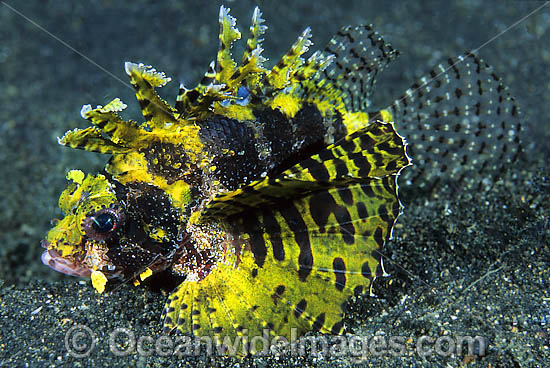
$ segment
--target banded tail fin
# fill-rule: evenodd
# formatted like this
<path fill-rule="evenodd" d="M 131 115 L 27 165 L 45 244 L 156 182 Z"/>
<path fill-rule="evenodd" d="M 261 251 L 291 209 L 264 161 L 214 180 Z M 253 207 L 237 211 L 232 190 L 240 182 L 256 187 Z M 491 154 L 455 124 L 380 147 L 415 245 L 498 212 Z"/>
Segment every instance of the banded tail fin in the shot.
<path fill-rule="evenodd" d="M 493 71 L 491 67 L 474 54 L 469 53 L 439 65 L 409 89 L 388 108 L 393 114 L 397 130 L 406 137 L 410 156 L 413 160 L 413 168 L 407 171 L 402 179 L 421 188 L 431 188 L 441 181 L 450 180 L 471 187 L 487 187 L 489 183 L 483 181 L 484 176 L 497 177 L 505 167 L 516 159 L 521 150 L 520 136 L 521 126 L 518 108 L 507 89 Z"/>

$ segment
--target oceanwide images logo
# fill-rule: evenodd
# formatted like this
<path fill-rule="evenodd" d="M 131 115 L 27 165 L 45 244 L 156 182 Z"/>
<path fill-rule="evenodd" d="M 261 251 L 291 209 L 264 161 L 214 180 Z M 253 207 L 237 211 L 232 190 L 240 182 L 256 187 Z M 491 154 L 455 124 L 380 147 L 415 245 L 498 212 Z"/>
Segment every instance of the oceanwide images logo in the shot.
<path fill-rule="evenodd" d="M 368 336 L 351 335 L 339 336 L 324 335 L 302 337 L 292 344 L 285 336 L 271 336 L 268 329 L 264 330 L 262 336 L 247 336 L 246 329 L 241 336 L 234 337 L 226 336 L 202 336 L 198 337 L 162 335 L 158 336 L 138 336 L 129 328 L 118 328 L 113 330 L 105 341 L 100 341 L 92 329 L 84 325 L 75 325 L 68 330 L 65 336 L 65 346 L 69 354 L 75 358 L 85 358 L 91 355 L 98 344 L 108 344 L 108 350 L 115 356 L 139 355 L 144 356 L 175 356 L 179 357 L 205 355 L 245 355 L 249 354 L 305 356 L 311 355 L 331 357 L 346 356 L 357 358 L 372 356 L 400 356 L 409 355 L 413 352 L 423 357 L 434 356 L 469 355 L 484 356 L 488 340 L 480 336 L 456 336 L 446 335 L 437 337 L 421 336 L 415 339 L 404 336 L 388 336 L 384 335 Z M 291 329 L 291 341 L 295 341 L 297 330 Z"/>

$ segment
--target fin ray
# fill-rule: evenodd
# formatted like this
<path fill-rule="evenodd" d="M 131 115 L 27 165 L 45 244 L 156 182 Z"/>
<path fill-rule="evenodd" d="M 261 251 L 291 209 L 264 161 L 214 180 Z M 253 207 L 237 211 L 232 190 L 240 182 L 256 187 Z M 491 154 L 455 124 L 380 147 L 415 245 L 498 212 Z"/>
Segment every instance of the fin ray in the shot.
<path fill-rule="evenodd" d="M 348 26 L 343 28 L 331 39 L 324 52 L 325 54 L 334 56 L 335 60 L 323 71 L 322 76 L 343 93 L 343 98 L 347 109 L 353 112 L 366 110 L 369 104 L 368 99 L 371 94 L 377 76 L 391 61 L 397 57 L 398 53 L 389 43 L 385 42 L 378 32 L 374 31 L 371 25 L 355 26 Z"/>
<path fill-rule="evenodd" d="M 522 128 L 518 108 L 507 89 L 489 66 L 476 55 L 469 53 L 439 65 L 408 90 L 388 108 L 393 113 L 398 131 L 406 137 L 409 143 L 408 151 L 415 163 L 414 167 L 406 172 L 402 180 L 419 188 L 432 188 L 442 179 L 464 184 L 470 187 L 486 187 L 483 177 L 488 176 L 492 178 L 499 175 L 505 167 L 516 159 L 522 148 L 519 136 Z"/>

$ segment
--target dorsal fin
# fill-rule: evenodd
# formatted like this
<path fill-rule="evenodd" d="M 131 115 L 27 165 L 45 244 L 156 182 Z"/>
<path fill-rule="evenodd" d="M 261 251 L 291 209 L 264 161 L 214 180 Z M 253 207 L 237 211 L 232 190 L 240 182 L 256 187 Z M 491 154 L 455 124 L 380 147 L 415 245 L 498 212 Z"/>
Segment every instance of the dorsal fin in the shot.
<path fill-rule="evenodd" d="M 143 132 L 141 128 L 139 128 L 136 122 L 123 120 L 117 113 L 126 108 L 126 105 L 119 98 L 115 98 L 104 107 L 99 106 L 94 109 L 92 109 L 90 105 L 85 105 L 81 110 L 81 116 L 90 121 L 96 126 L 102 130 L 102 132 L 109 136 L 112 142 L 116 144 L 123 145 L 128 147 L 132 145 L 132 141 L 135 137 Z"/>
<path fill-rule="evenodd" d="M 94 152 L 107 153 L 119 153 L 126 152 L 131 148 L 133 138 L 140 133 L 140 129 L 135 122 L 123 120 L 117 113 L 126 108 L 126 106 L 119 98 L 115 98 L 105 106 L 98 106 L 94 109 L 89 105 L 84 105 L 81 110 L 81 116 L 94 124 L 94 126 L 83 129 L 76 129 L 66 132 L 64 136 L 58 139 L 59 143 L 70 147 Z"/>
<path fill-rule="evenodd" d="M 125 65 L 125 70 L 129 77 L 133 86 L 144 117 L 151 128 L 163 128 L 167 122 L 175 123 L 176 120 L 173 114 L 175 111 L 171 106 L 158 96 L 153 87 L 161 87 L 170 81 L 170 78 L 165 76 L 163 72 L 158 72 L 150 66 L 126 62 Z"/>
<path fill-rule="evenodd" d="M 175 105 L 175 107 L 177 114 L 185 119 L 190 119 L 194 118 L 203 110 L 207 109 L 212 101 L 206 101 L 207 93 L 206 93 L 209 88 L 214 88 L 213 82 L 216 80 L 215 62 L 212 61 L 202 79 L 196 87 L 192 89 L 188 89 L 181 83 Z M 218 89 L 221 87 L 216 85 Z"/>
<path fill-rule="evenodd" d="M 289 50 L 266 75 L 263 82 L 266 86 L 267 92 L 274 90 L 280 90 L 290 83 L 296 70 L 299 70 L 304 61 L 301 56 L 307 51 L 312 43 L 310 39 L 311 37 L 311 29 L 307 27 Z"/>
<path fill-rule="evenodd" d="M 198 85 L 192 89 L 187 89 L 181 84 L 176 101 L 176 110 L 180 116 L 186 119 L 196 119 L 208 113 L 214 102 L 235 99 L 237 98 L 239 87 L 249 85 L 257 88 L 258 81 L 265 70 L 262 65 L 265 59 L 261 54 L 263 50 L 261 46 L 261 36 L 267 27 L 261 24 L 265 21 L 261 18 L 261 13 L 257 7 L 253 14 L 250 30 L 251 34 L 247 42 L 241 65 L 238 67 L 231 54 L 232 43 L 241 38 L 241 32 L 237 29 L 235 18 L 229 15 L 229 9 L 221 5 L 219 19 L 220 26 L 219 45 L 216 61 L 211 63 L 208 70 Z"/>
<path fill-rule="evenodd" d="M 229 79 L 237 70 L 237 65 L 232 57 L 231 50 L 233 42 L 241 38 L 241 34 L 236 25 L 236 19 L 229 15 L 229 8 L 227 8 L 222 5 L 220 8 L 219 19 L 220 28 L 219 39 L 219 46 L 216 63 L 216 81 L 220 84 Z"/>
<path fill-rule="evenodd" d="M 58 143 L 72 148 L 81 149 L 92 152 L 107 153 L 107 154 L 122 153 L 130 151 L 131 149 L 114 143 L 108 138 L 104 137 L 100 129 L 94 126 L 83 129 L 75 129 L 66 132 L 63 137 L 58 138 Z"/>
<path fill-rule="evenodd" d="M 252 18 L 252 22 L 250 28 L 250 36 L 247 41 L 246 48 L 243 54 L 242 60 L 241 64 L 245 64 L 249 58 L 250 53 L 254 50 L 259 46 L 260 46 L 263 40 L 261 37 L 265 32 L 267 30 L 267 26 L 263 24 L 265 19 L 261 18 L 262 14 L 259 8 L 255 7 Z"/>
<path fill-rule="evenodd" d="M 386 43 L 378 33 L 374 31 L 370 25 L 363 25 L 354 27 L 348 26 L 341 29 L 330 41 L 324 51 L 325 55 L 333 55 L 335 59 L 323 72 L 323 77 L 342 92 L 345 105 L 348 110 L 353 112 L 360 111 L 365 111 L 368 106 L 368 99 L 371 94 L 377 75 L 398 55 L 398 51 L 393 48 L 390 44 Z"/>

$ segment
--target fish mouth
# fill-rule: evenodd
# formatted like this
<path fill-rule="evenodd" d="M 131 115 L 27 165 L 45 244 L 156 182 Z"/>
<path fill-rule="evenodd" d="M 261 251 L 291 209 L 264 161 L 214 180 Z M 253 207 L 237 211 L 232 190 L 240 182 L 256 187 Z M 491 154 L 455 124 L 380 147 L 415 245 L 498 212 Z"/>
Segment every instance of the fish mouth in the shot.
<path fill-rule="evenodd" d="M 63 258 L 59 252 L 53 249 L 48 249 L 47 250 L 49 243 L 44 240 L 40 243 L 42 247 L 47 249 L 43 252 L 41 256 L 42 263 L 47 266 L 57 271 L 67 275 L 80 277 L 84 277 L 89 278 L 91 274 L 91 270 L 89 268 L 75 262 L 67 258 Z"/>

